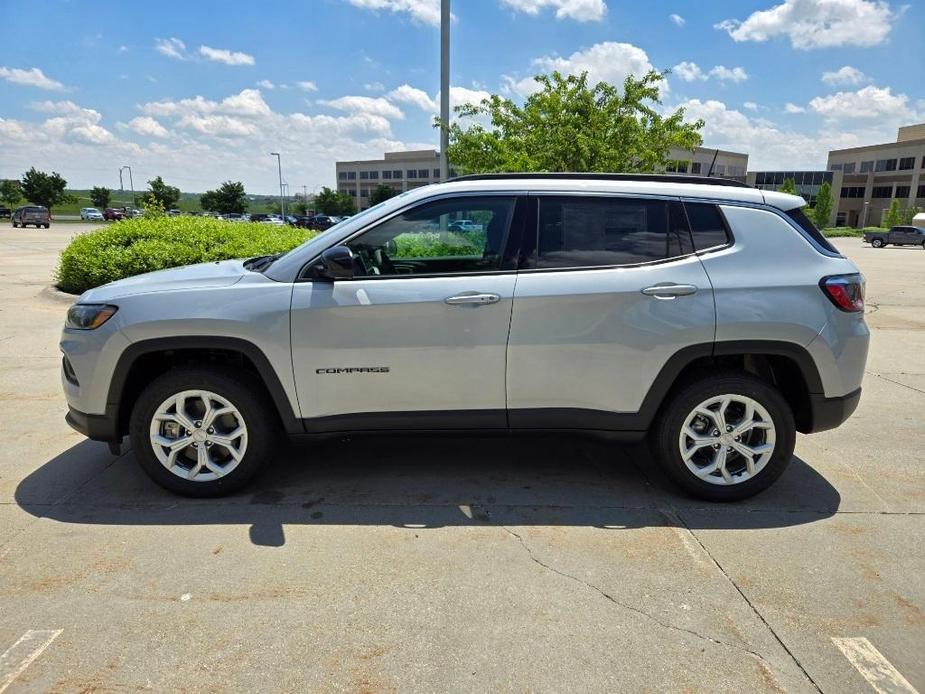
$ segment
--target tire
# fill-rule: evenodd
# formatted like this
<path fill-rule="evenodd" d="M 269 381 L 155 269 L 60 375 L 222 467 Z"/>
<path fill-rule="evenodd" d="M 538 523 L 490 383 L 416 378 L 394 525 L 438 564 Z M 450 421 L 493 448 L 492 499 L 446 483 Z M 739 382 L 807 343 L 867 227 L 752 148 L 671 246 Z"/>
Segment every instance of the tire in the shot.
<path fill-rule="evenodd" d="M 750 374 L 739 371 L 719 371 L 689 382 L 674 393 L 665 404 L 652 431 L 652 448 L 658 463 L 667 475 L 689 495 L 709 501 L 735 501 L 750 497 L 764 490 L 780 477 L 792 458 L 795 442 L 795 426 L 792 411 L 780 392 L 772 385 Z M 705 425 L 703 435 L 711 440 L 721 425 L 714 419 L 696 414 L 695 408 L 727 394 L 734 397 L 725 410 L 733 427 L 745 422 L 745 406 L 749 400 L 754 405 L 753 427 L 734 440 L 735 427 L 725 442 L 697 446 L 695 441 L 685 433 L 682 443 L 682 430 L 689 421 L 693 431 Z M 744 455 L 732 447 L 744 444 L 754 450 L 752 471 L 748 470 Z M 695 451 L 690 458 L 691 466 L 703 472 L 698 477 L 682 456 L 682 445 L 689 451 Z M 722 457 L 728 472 L 705 472 Z M 773 426 L 766 429 L 765 419 Z"/>
<path fill-rule="evenodd" d="M 873 239 L 871 242 L 872 247 L 877 248 L 881 248 L 885 246 L 885 244 L 882 239 Z"/>
<path fill-rule="evenodd" d="M 159 485 L 177 494 L 192 497 L 217 497 L 233 493 L 246 485 L 272 456 L 283 434 L 276 416 L 276 409 L 259 380 L 250 374 L 204 367 L 171 370 L 152 381 L 139 396 L 131 413 L 130 434 L 133 451 L 143 470 Z M 176 403 L 167 402 L 182 392 L 188 395 L 184 407 L 187 423 L 193 425 L 193 436 L 186 436 L 179 421 L 170 417 L 177 412 Z M 203 414 L 204 392 L 219 413 L 230 406 L 235 412 L 216 416 L 213 429 L 207 429 Z M 162 441 L 185 440 L 191 442 L 178 450 L 174 457 L 167 446 L 156 447 L 152 439 L 156 433 Z M 200 446 L 204 445 L 211 466 L 202 465 L 194 479 L 187 478 L 190 471 L 200 463 Z M 207 439 L 220 437 L 222 433 L 231 434 L 229 448 Z M 232 448 L 240 454 L 238 462 L 231 453 Z M 194 427 L 202 421 L 201 429 Z"/>

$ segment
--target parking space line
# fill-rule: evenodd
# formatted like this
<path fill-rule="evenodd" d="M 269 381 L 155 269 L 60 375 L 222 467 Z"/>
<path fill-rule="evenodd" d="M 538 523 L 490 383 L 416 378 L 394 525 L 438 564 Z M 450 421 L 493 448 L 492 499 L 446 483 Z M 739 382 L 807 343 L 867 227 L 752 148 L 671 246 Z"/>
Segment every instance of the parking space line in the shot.
<path fill-rule="evenodd" d="M 832 637 L 832 640 L 850 662 L 870 684 L 876 691 L 882 694 L 918 694 L 917 691 L 865 637 L 842 638 Z"/>
<path fill-rule="evenodd" d="M 6 690 L 13 682 L 54 640 L 63 630 L 29 630 L 15 643 L 0 656 L 0 693 Z"/>

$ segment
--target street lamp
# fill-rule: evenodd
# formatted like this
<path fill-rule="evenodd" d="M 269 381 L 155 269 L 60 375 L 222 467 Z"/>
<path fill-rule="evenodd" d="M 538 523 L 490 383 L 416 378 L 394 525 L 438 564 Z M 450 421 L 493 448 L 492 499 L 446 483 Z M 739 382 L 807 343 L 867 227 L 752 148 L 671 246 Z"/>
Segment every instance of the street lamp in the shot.
<path fill-rule="evenodd" d="M 285 207 L 283 193 L 283 184 L 281 170 L 281 160 L 280 153 L 276 152 L 271 152 L 270 155 L 276 157 L 278 162 L 279 181 L 280 191 L 280 195 L 281 215 L 285 220 Z"/>
<path fill-rule="evenodd" d="M 449 133 L 448 133 L 450 113 L 450 89 L 449 85 L 450 57 L 450 0 L 441 0 L 441 102 L 440 106 L 441 112 L 440 163 L 440 180 L 445 181 L 449 178 L 448 159 Z"/>
<path fill-rule="evenodd" d="M 120 189 L 124 194 L 124 189 L 122 177 L 122 173 L 123 169 L 128 169 L 130 180 L 130 184 L 132 195 L 133 207 L 137 205 L 135 194 L 131 166 L 125 165 L 119 168 L 120 185 Z"/>

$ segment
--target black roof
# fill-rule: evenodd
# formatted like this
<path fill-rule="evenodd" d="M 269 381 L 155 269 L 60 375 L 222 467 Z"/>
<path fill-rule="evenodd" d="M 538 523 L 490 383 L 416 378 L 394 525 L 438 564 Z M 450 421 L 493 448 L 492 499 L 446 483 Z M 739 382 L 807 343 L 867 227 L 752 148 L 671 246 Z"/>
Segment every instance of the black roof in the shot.
<path fill-rule="evenodd" d="M 748 184 L 733 179 L 725 178 L 678 174 L 652 174 L 559 172 L 525 172 L 523 173 L 490 173 L 465 175 L 452 178 L 447 182 L 485 180 L 526 179 L 546 180 L 551 179 L 582 180 L 633 181 L 697 184 L 751 188 Z"/>

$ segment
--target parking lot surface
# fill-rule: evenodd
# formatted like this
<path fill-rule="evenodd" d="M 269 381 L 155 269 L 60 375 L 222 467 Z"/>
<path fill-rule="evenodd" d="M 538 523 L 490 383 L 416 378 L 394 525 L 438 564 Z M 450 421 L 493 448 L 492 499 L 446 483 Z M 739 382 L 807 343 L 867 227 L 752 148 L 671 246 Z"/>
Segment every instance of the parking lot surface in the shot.
<path fill-rule="evenodd" d="M 69 224 L 42 230 L 0 230 L 0 692 L 221 691 L 775 691 L 810 692 L 925 691 L 925 252 L 920 248 L 872 249 L 851 238 L 834 241 L 867 275 L 871 350 L 860 409 L 841 429 L 798 438 L 795 460 L 775 487 L 744 504 L 712 505 L 683 498 L 652 469 L 644 448 L 615 448 L 590 439 L 559 437 L 354 438 L 289 446 L 248 491 L 231 498 L 203 501 L 173 497 L 144 478 L 128 449 L 117 457 L 67 428 L 59 382 L 58 337 L 67 303 L 48 289 L 58 251 L 83 225 Z"/>

